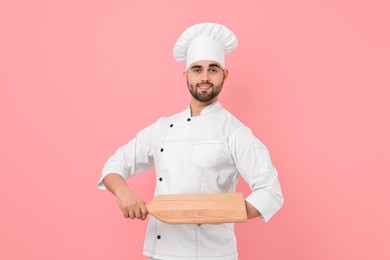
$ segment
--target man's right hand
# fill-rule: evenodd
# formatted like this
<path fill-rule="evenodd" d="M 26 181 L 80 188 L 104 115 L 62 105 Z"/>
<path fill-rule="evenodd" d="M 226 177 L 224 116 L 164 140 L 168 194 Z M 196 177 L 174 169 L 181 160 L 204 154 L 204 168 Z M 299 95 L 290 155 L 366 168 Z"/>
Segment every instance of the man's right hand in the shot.
<path fill-rule="evenodd" d="M 127 188 L 122 191 L 118 191 L 117 195 L 116 195 L 119 208 L 122 210 L 123 215 L 125 218 L 145 220 L 147 216 L 148 212 L 147 208 L 144 201 L 140 198 L 137 196 Z"/>
<path fill-rule="evenodd" d="M 107 189 L 111 192 L 116 196 L 119 208 L 122 210 L 123 215 L 125 218 L 145 220 L 147 216 L 148 212 L 145 202 L 140 198 L 133 192 L 131 190 L 128 186 L 126 182 L 121 175 L 115 173 L 111 173 L 104 177 L 103 182 Z"/>

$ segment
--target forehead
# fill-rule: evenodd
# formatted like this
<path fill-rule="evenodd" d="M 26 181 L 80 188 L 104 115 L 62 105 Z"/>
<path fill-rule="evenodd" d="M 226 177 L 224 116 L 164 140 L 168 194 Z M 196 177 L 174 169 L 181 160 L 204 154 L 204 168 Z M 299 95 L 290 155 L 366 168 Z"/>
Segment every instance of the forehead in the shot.
<path fill-rule="evenodd" d="M 210 60 L 199 60 L 201 61 L 197 61 L 191 64 L 189 68 L 196 67 L 204 67 L 217 66 L 221 68 L 223 67 L 218 63 L 218 62 Z"/>

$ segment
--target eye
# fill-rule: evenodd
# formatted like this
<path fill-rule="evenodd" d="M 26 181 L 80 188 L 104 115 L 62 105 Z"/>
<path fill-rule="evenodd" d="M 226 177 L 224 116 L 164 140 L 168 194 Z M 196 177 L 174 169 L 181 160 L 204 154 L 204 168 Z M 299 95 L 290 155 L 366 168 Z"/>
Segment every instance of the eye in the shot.
<path fill-rule="evenodd" d="M 211 73 L 217 73 L 218 71 L 218 69 L 216 68 L 210 68 L 209 71 Z"/>
<path fill-rule="evenodd" d="M 199 68 L 194 68 L 191 70 L 195 73 L 200 73 L 201 71 L 201 69 Z"/>

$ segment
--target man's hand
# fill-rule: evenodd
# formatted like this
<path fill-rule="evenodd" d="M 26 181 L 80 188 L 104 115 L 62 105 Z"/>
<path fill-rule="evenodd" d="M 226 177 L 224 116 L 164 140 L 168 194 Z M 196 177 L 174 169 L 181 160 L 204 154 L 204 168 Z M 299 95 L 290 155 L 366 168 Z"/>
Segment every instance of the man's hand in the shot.
<path fill-rule="evenodd" d="M 145 220 L 147 216 L 148 212 L 147 208 L 144 201 L 133 193 L 128 189 L 124 189 L 123 191 L 118 191 L 118 194 L 116 195 L 119 208 L 122 210 L 123 215 L 125 218 Z"/>
<path fill-rule="evenodd" d="M 107 189 L 111 192 L 116 196 L 119 208 L 122 210 L 123 215 L 125 218 L 145 220 L 147 216 L 148 212 L 147 208 L 144 201 L 131 191 L 126 182 L 121 175 L 113 173 L 108 175 L 104 178 L 103 182 Z"/>
<path fill-rule="evenodd" d="M 248 220 L 254 218 L 260 217 L 261 215 L 261 213 L 253 206 L 248 202 L 246 200 L 245 202 L 247 214 L 247 218 Z"/>

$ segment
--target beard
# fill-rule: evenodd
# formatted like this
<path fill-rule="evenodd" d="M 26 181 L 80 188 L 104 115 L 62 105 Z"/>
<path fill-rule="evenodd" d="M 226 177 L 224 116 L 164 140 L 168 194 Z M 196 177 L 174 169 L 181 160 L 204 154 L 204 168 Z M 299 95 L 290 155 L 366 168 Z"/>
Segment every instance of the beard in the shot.
<path fill-rule="evenodd" d="M 195 84 L 190 84 L 187 79 L 187 85 L 190 92 L 193 97 L 194 98 L 199 101 L 202 102 L 208 102 L 215 98 L 217 96 L 218 96 L 222 89 L 224 82 L 224 80 L 222 81 L 220 85 L 215 85 L 209 82 L 201 82 L 204 84 L 209 84 L 211 89 L 211 91 L 207 91 L 203 92 L 199 87 L 200 84 L 199 83 L 194 85 Z"/>

